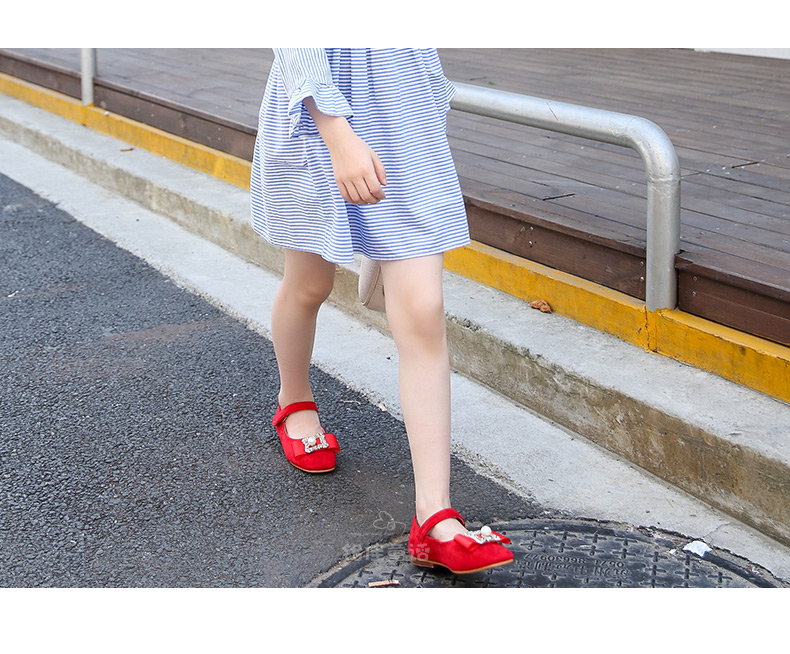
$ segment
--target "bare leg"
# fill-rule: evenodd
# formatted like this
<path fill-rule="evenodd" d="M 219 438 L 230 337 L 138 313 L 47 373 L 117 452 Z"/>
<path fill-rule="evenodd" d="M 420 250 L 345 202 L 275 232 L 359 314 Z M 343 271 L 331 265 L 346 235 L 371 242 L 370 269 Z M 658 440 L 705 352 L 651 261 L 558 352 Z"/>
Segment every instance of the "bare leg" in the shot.
<path fill-rule="evenodd" d="M 309 367 L 313 349 L 318 310 L 332 291 L 336 266 L 316 254 L 286 249 L 284 277 L 273 303 L 271 332 L 280 375 L 281 384 L 278 399 L 281 407 L 300 401 L 314 401 L 309 381 Z M 286 430 L 293 439 L 315 434 L 320 428 L 319 416 L 313 411 L 300 411 L 290 415 L 286 420 Z"/>
<path fill-rule="evenodd" d="M 450 377 L 442 287 L 443 255 L 382 263 L 388 321 L 399 352 L 399 384 L 401 403 L 411 452 L 415 483 L 417 520 L 420 524 L 437 511 L 451 506 L 449 495 L 450 465 Z M 435 526 L 429 535 L 447 541 L 463 529 L 456 520 L 445 520 Z"/>

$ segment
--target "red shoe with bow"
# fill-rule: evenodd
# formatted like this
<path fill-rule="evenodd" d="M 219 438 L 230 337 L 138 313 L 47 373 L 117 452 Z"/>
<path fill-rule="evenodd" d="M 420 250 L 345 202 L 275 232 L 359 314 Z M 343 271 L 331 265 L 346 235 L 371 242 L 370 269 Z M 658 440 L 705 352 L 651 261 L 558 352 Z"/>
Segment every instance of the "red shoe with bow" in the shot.
<path fill-rule="evenodd" d="M 289 437 L 285 425 L 285 421 L 288 416 L 298 411 L 308 410 L 317 411 L 317 405 L 313 402 L 296 402 L 283 408 L 279 407 L 273 419 L 273 423 L 280 439 L 286 458 L 294 467 L 309 473 L 321 473 L 333 471 L 336 465 L 336 453 L 340 449 L 335 435 L 324 431 L 322 427 L 320 432 L 313 436 L 297 439 Z"/>
<path fill-rule="evenodd" d="M 427 535 L 434 526 L 443 520 L 453 517 L 465 527 L 465 521 L 458 512 L 451 508 L 446 508 L 432 515 L 420 526 L 415 515 L 412 524 L 408 544 L 408 548 L 414 564 L 418 566 L 432 568 L 437 565 L 444 567 L 456 574 L 467 574 L 507 564 L 513 561 L 513 553 L 503 545 L 511 543 L 509 539 L 485 526 L 479 531 L 466 534 L 456 534 L 452 541 L 441 541 Z"/>

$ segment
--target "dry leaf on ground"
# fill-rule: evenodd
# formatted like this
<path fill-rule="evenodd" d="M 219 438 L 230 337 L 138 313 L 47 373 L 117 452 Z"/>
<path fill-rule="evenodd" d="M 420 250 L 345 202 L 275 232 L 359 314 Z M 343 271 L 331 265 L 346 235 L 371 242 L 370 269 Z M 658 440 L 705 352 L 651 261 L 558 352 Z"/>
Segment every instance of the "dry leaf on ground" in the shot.
<path fill-rule="evenodd" d="M 530 302 L 530 306 L 535 309 L 537 309 L 545 313 L 551 313 L 552 311 L 551 306 L 544 300 L 537 300 Z"/>

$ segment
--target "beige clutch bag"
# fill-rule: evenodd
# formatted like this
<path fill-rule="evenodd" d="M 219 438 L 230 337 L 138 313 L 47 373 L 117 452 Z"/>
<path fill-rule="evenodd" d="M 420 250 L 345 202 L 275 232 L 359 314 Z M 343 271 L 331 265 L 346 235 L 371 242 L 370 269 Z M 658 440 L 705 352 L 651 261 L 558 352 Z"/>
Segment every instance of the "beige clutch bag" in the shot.
<path fill-rule="evenodd" d="M 372 310 L 381 312 L 385 312 L 385 304 L 383 283 L 380 263 L 363 256 L 359 277 L 359 294 L 360 300 L 365 307 Z"/>

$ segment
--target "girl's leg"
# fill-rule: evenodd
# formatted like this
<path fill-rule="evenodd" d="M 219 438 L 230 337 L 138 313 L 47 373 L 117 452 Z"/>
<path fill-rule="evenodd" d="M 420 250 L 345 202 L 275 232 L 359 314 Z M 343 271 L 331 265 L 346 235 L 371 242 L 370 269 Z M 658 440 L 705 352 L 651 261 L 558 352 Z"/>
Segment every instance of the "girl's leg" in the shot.
<path fill-rule="evenodd" d="M 279 405 L 284 407 L 295 402 L 314 400 L 309 380 L 309 368 L 314 342 L 318 310 L 333 288 L 335 265 L 312 253 L 286 249 L 284 275 L 273 304 L 271 332 L 280 375 Z M 320 428 L 319 416 L 313 411 L 300 411 L 290 415 L 286 420 L 286 429 L 290 437 L 297 438 L 314 435 Z"/>
<path fill-rule="evenodd" d="M 382 262 L 382 271 L 386 293 L 386 310 L 389 324 L 399 352 L 399 383 L 401 403 L 411 452 L 415 483 L 417 520 L 420 524 L 437 511 L 451 506 L 449 495 L 450 465 L 450 376 L 442 286 L 443 255 L 432 256 L 398 261 Z M 464 531 L 457 520 L 445 520 L 435 526 L 430 535 L 441 540 L 450 540 L 455 533 Z"/>

